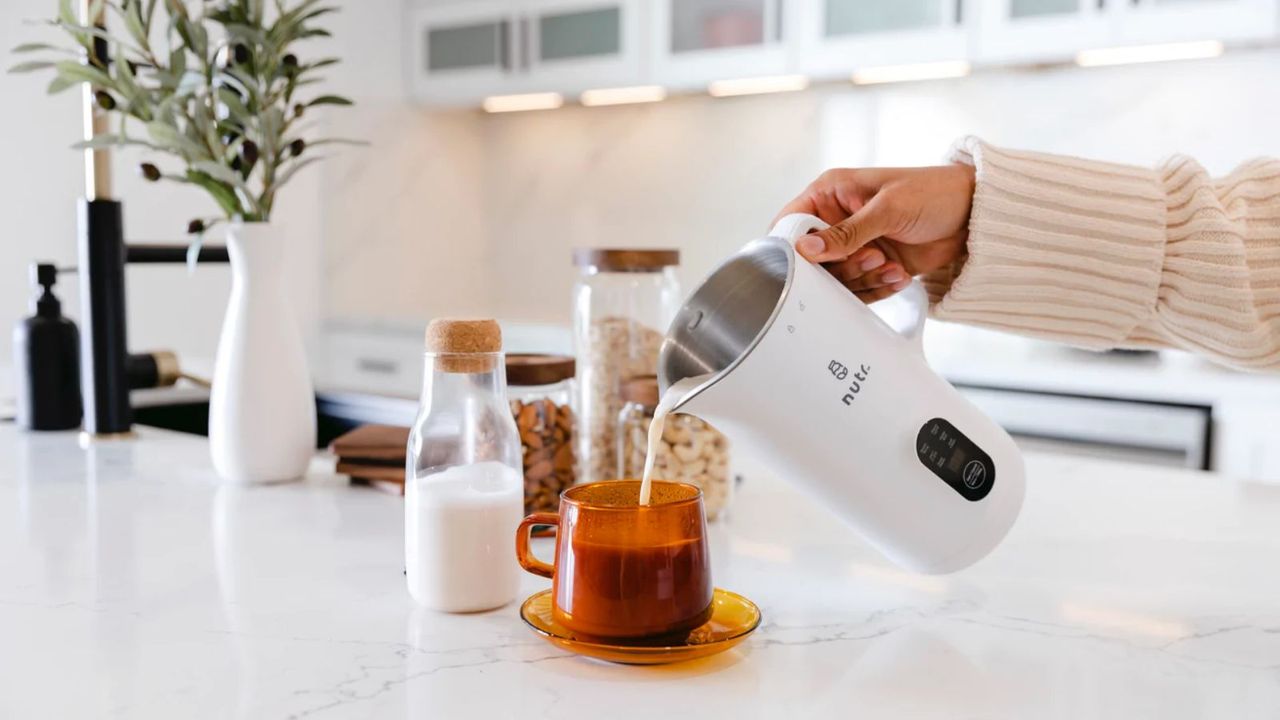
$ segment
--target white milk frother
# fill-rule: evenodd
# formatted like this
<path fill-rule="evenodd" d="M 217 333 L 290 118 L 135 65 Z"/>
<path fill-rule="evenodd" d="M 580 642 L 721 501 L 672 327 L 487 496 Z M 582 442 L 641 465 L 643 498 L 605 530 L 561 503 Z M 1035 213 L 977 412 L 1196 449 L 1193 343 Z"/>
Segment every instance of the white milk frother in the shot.
<path fill-rule="evenodd" d="M 984 557 L 1003 539 L 1019 513 L 1024 493 L 1024 460 L 1009 435 L 927 366 L 921 344 L 928 298 L 918 280 L 904 292 L 915 308 L 915 324 L 904 336 L 895 331 L 825 270 L 795 253 L 794 240 L 828 225 L 811 215 L 795 214 L 782 218 L 766 238 L 753 241 L 719 267 L 694 291 L 676 316 L 660 352 L 659 375 L 663 392 L 679 381 L 670 411 L 692 414 L 712 423 L 734 442 L 749 446 L 776 474 L 808 491 L 897 564 L 918 572 L 943 573 L 961 569 Z"/>

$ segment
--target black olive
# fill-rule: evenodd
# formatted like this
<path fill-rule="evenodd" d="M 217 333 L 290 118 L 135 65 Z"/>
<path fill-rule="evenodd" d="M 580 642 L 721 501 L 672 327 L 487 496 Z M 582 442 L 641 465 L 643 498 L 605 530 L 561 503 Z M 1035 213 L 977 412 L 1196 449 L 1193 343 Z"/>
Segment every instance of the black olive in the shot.
<path fill-rule="evenodd" d="M 161 177 L 161 172 L 156 165 L 148 162 L 140 164 L 139 168 L 141 175 L 147 180 L 153 182 L 158 181 Z"/>
<path fill-rule="evenodd" d="M 301 104 L 295 104 L 293 110 L 294 108 L 294 114 L 297 119 L 303 116 L 305 111 L 305 106 Z"/>
<path fill-rule="evenodd" d="M 94 93 L 96 103 L 103 109 L 109 111 L 115 109 L 116 105 L 116 102 L 113 96 L 109 93 L 103 90 L 99 90 Z"/>
<path fill-rule="evenodd" d="M 233 52 L 234 62 L 239 65 L 247 64 L 251 58 L 251 53 L 249 48 L 243 44 L 235 44 Z"/>
<path fill-rule="evenodd" d="M 188 223 L 187 230 L 188 234 L 201 234 L 205 229 L 205 225 L 203 221 L 199 219 L 193 219 Z"/>
<path fill-rule="evenodd" d="M 246 164 L 251 165 L 255 164 L 259 157 L 259 150 L 256 144 L 250 140 L 245 140 L 241 146 L 241 157 Z"/>
<path fill-rule="evenodd" d="M 290 143 L 289 148 L 294 157 L 300 156 L 304 151 L 306 147 L 306 143 L 303 139 L 299 138 Z"/>
<path fill-rule="evenodd" d="M 285 55 L 282 59 L 282 64 L 284 67 L 292 69 L 298 67 L 298 60 L 296 56 L 290 53 Z"/>

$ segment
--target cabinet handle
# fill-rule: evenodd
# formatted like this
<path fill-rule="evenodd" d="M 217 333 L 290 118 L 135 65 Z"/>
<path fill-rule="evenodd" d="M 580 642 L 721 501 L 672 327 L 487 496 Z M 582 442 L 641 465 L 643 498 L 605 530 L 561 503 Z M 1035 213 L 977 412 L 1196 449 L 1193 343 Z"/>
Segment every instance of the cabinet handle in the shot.
<path fill-rule="evenodd" d="M 504 19 L 498 23 L 499 64 L 502 70 L 509 71 L 512 69 L 512 63 L 510 41 L 511 43 L 510 20 Z"/>
<path fill-rule="evenodd" d="M 362 357 L 357 360 L 357 368 L 362 371 L 376 374 L 393 375 L 398 373 L 398 363 L 391 360 L 380 358 Z"/>

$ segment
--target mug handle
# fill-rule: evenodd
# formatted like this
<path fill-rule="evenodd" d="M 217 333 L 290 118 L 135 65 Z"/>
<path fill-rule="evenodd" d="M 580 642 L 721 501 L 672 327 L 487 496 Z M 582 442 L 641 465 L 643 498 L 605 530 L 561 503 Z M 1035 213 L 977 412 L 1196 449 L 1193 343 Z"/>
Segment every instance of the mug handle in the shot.
<path fill-rule="evenodd" d="M 902 296 L 909 306 L 914 317 L 912 325 L 900 333 L 923 353 L 923 331 L 928 312 L 928 294 L 922 282 L 914 277 L 911 284 L 902 292 Z M 826 229 L 830 225 L 817 217 L 803 213 L 792 213 L 781 218 L 769 233 L 769 237 L 775 237 L 785 240 L 794 248 L 795 242 L 801 237 L 812 232 Z"/>
<path fill-rule="evenodd" d="M 517 559 L 522 568 L 533 574 L 548 578 L 553 578 L 554 566 L 536 558 L 531 551 L 529 542 L 532 529 L 534 525 L 549 525 L 559 528 L 559 515 L 554 513 L 538 512 L 529 515 L 521 521 L 517 530 L 515 541 Z"/>

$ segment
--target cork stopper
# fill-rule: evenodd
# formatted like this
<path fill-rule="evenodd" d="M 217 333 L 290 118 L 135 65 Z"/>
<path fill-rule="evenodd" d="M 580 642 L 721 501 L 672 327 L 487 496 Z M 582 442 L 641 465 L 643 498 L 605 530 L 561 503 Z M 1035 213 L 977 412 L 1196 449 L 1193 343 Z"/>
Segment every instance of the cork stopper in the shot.
<path fill-rule="evenodd" d="M 497 322 L 491 319 L 457 319 L 440 318 L 430 321 L 425 334 L 425 350 L 437 356 L 437 367 L 446 372 L 469 373 L 491 372 L 494 368 L 497 360 L 492 354 L 501 352 L 501 329 Z"/>

